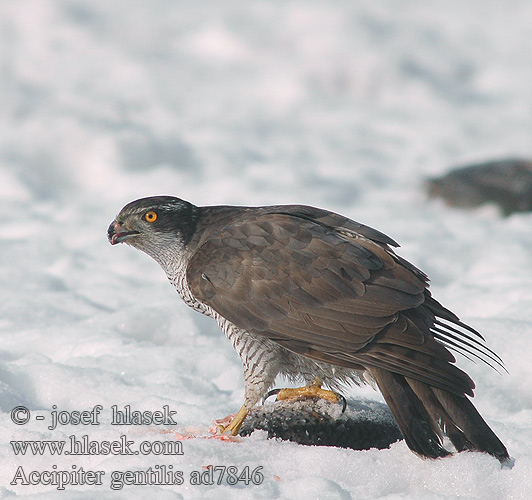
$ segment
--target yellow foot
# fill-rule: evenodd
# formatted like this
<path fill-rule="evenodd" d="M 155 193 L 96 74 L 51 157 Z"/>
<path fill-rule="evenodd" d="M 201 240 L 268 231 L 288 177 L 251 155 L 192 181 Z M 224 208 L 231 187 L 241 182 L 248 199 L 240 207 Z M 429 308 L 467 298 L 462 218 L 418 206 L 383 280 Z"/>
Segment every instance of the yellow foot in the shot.
<path fill-rule="evenodd" d="M 230 434 L 235 437 L 238 433 L 240 428 L 248 413 L 247 409 L 244 404 L 236 415 L 227 417 L 217 422 L 217 429 L 220 434 Z M 223 425 L 230 420 L 229 425 Z"/>
<path fill-rule="evenodd" d="M 275 389 L 269 392 L 264 398 L 264 400 L 273 395 L 277 395 L 276 401 L 287 400 L 299 400 L 309 398 L 318 398 L 326 400 L 334 404 L 341 401 L 343 406 L 342 412 L 346 407 L 346 402 L 344 397 L 335 392 L 321 388 L 321 383 L 317 382 L 311 383 L 313 384 L 298 388 L 293 388 Z"/>

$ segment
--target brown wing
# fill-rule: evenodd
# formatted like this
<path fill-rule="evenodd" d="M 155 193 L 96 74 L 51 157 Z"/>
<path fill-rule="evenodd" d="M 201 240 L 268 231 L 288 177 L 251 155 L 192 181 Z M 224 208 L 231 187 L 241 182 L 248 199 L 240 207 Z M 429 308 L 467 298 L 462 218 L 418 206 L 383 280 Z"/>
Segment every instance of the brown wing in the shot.
<path fill-rule="evenodd" d="M 426 304 L 440 306 L 430 296 L 424 274 L 392 253 L 385 242 L 356 236 L 352 231 L 325 225 L 318 220 L 285 213 L 247 213 L 242 220 L 228 224 L 217 234 L 212 234 L 200 247 L 189 262 L 187 277 L 192 293 L 238 327 L 265 336 L 292 351 L 317 360 L 355 369 L 377 367 L 401 374 L 457 394 L 472 394 L 473 381 L 453 364 L 454 357 L 434 336 L 430 329 L 434 323 L 434 312 Z"/>

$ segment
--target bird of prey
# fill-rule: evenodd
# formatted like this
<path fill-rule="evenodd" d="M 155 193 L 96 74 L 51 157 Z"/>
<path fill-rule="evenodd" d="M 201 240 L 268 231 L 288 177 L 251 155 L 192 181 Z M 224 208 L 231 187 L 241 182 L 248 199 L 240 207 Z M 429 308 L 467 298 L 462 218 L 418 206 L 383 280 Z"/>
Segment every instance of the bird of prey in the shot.
<path fill-rule="evenodd" d="M 197 206 L 176 197 L 158 196 L 136 200 L 126 205 L 108 228 L 108 238 L 111 244 L 126 243 L 146 253 L 159 263 L 183 300 L 193 309 L 214 318 L 242 359 L 245 385 L 245 402 L 229 425 L 220 431 L 235 435 L 249 411 L 265 396 L 278 374 L 307 383 L 305 388 L 289 390 L 283 397 L 314 395 L 334 399 L 336 394 L 320 386 L 336 391 L 346 384 L 370 381 L 381 391 L 410 449 L 422 457 L 436 458 L 451 454 L 443 445 L 443 429 L 457 451 L 471 450 L 489 453 L 503 462 L 509 458 L 506 448 L 470 402 L 475 384 L 467 374 L 457 367 L 450 348 L 469 356 L 475 356 L 492 365 L 502 365 L 500 358 L 484 344 L 482 336 L 430 296 L 427 275 L 395 253 L 396 242 L 381 232 L 330 211 L 301 205 L 287 205 L 256 207 L 220 206 Z"/>

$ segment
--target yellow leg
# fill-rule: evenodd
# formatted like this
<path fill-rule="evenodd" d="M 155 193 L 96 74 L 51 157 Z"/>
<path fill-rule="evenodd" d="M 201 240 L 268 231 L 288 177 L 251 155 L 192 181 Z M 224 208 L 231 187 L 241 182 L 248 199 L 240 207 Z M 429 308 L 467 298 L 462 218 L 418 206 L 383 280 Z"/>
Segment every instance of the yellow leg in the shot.
<path fill-rule="evenodd" d="M 301 399 L 314 397 L 324 399 L 332 403 L 339 403 L 339 395 L 332 391 L 321 388 L 321 381 L 315 380 L 312 384 L 299 388 L 285 388 L 280 390 L 277 394 L 277 400 Z"/>
<path fill-rule="evenodd" d="M 220 434 L 229 433 L 234 436 L 238 434 L 240 428 L 248 413 L 248 411 L 245 405 L 243 405 L 235 416 L 229 424 L 225 428 L 222 424 L 218 426 Z"/>

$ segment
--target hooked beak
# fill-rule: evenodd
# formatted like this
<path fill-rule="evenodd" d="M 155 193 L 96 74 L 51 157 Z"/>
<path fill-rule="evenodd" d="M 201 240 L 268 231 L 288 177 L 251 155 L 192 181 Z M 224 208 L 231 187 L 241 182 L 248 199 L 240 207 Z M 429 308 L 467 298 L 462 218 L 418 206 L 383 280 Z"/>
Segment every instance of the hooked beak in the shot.
<path fill-rule="evenodd" d="M 113 245 L 120 243 L 132 236 L 140 234 L 138 231 L 125 229 L 120 223 L 115 220 L 110 225 L 108 229 L 107 234 L 109 242 Z"/>

